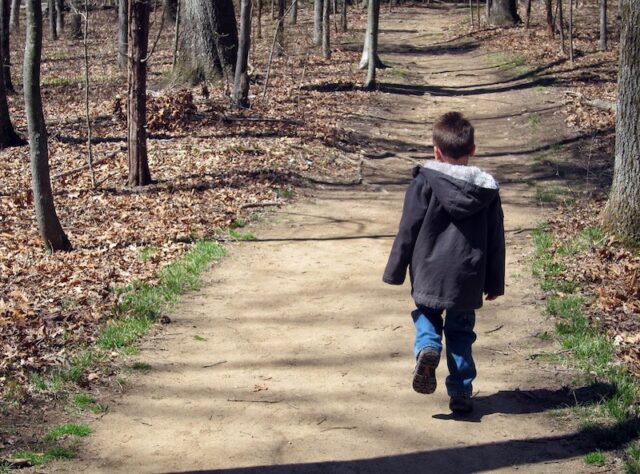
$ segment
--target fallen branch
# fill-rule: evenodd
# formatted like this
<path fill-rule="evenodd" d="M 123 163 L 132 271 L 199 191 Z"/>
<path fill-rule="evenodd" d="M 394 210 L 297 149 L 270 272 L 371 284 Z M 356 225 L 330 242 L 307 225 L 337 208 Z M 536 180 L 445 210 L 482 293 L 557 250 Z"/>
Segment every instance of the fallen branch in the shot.
<path fill-rule="evenodd" d="M 616 103 L 599 99 L 593 99 L 589 98 L 578 92 L 570 91 L 565 91 L 564 93 L 569 96 L 578 98 L 581 103 L 588 106 L 615 113 L 617 109 Z"/>
<path fill-rule="evenodd" d="M 278 206 L 282 205 L 282 201 L 267 201 L 269 202 L 264 202 L 248 203 L 241 205 L 240 208 L 241 209 L 260 207 L 274 206 Z"/>
<path fill-rule="evenodd" d="M 485 331 L 485 334 L 489 334 L 495 332 L 496 332 L 503 328 L 503 326 L 505 325 L 501 324 L 495 328 L 488 331 Z"/>
<path fill-rule="evenodd" d="M 227 399 L 228 402 L 232 402 L 251 403 L 258 403 L 275 404 L 280 403 L 284 400 L 257 400 L 237 399 Z"/>
<path fill-rule="evenodd" d="M 304 121 L 295 119 L 284 119 L 272 118 L 250 117 L 229 117 L 225 116 L 220 119 L 224 122 L 235 122 L 248 121 L 253 122 L 284 123 L 294 125 L 304 125 Z"/>
<path fill-rule="evenodd" d="M 90 164 L 86 164 L 79 167 L 57 174 L 52 176 L 51 179 L 58 179 L 84 170 L 90 167 Z M 94 166 L 102 163 L 112 158 L 122 151 L 120 150 L 113 152 L 102 158 L 93 162 L 92 165 Z"/>
<path fill-rule="evenodd" d="M 223 360 L 221 361 L 206 365 L 203 366 L 203 368 L 209 368 L 214 367 L 227 363 L 227 360 Z"/>

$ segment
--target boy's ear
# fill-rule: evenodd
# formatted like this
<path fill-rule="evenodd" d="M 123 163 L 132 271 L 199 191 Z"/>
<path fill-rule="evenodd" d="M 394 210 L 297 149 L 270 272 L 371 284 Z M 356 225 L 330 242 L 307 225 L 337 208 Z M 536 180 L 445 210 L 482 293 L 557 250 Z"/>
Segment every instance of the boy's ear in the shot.
<path fill-rule="evenodd" d="M 444 162 L 442 155 L 441 151 L 438 147 L 434 145 L 434 157 L 436 161 Z"/>
<path fill-rule="evenodd" d="M 476 146 L 474 145 L 469 155 L 471 157 L 475 155 L 476 151 Z"/>

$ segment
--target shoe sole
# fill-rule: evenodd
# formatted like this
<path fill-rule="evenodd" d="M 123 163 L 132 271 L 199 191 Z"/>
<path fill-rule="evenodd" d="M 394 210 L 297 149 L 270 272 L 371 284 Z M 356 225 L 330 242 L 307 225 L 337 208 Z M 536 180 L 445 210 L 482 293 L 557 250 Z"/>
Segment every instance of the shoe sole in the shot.
<path fill-rule="evenodd" d="M 414 373 L 412 386 L 415 391 L 422 394 L 431 394 L 435 392 L 437 386 L 437 382 L 435 372 L 440 360 L 440 354 L 434 351 L 423 351 L 419 355 Z"/>

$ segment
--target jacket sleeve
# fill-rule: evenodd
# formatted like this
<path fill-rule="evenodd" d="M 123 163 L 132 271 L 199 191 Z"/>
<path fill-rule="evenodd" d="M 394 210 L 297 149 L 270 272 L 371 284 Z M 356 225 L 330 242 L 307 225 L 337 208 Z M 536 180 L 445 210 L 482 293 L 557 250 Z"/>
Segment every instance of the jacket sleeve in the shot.
<path fill-rule="evenodd" d="M 488 222 L 487 263 L 484 292 L 488 295 L 499 296 L 504 294 L 505 286 L 505 252 L 504 220 L 500 197 L 499 194 L 489 209 Z"/>
<path fill-rule="evenodd" d="M 404 203 L 403 210 L 398 232 L 393 244 L 391 252 L 383 276 L 383 281 L 390 284 L 397 285 L 403 284 L 405 280 L 407 268 L 411 262 L 414 247 L 428 207 L 429 191 L 425 178 L 418 173 L 412 182 L 406 192 Z"/>

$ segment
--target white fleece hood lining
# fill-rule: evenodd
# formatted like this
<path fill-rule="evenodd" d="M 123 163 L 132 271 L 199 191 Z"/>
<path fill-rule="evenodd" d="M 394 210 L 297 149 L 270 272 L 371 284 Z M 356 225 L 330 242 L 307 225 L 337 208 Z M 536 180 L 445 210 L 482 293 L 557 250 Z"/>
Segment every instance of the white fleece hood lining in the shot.
<path fill-rule="evenodd" d="M 494 178 L 488 173 L 475 166 L 455 165 L 443 162 L 432 160 L 425 163 L 424 167 L 430 169 L 437 171 L 457 179 L 462 180 L 483 188 L 494 189 L 498 189 L 498 184 Z"/>

